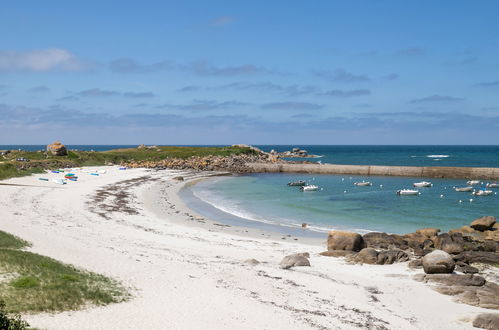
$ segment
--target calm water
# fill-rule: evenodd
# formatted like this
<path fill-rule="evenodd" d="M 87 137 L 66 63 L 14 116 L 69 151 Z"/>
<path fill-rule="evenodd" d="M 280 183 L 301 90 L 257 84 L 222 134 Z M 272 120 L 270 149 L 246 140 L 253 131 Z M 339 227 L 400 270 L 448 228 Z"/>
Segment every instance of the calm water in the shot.
<path fill-rule="evenodd" d="M 431 179 L 433 187 L 420 189 L 421 196 L 396 196 L 396 190 L 412 187 L 412 183 L 421 181 L 421 178 L 381 177 L 355 177 L 346 176 L 287 174 L 277 174 L 260 174 L 211 180 L 200 183 L 190 188 L 190 195 L 197 199 L 197 203 L 191 203 L 191 207 L 197 208 L 200 213 L 222 212 L 248 224 L 256 222 L 298 227 L 304 222 L 308 223 L 313 230 L 323 231 L 335 228 L 360 231 L 384 231 L 396 233 L 407 233 L 423 227 L 437 227 L 446 230 L 468 224 L 471 220 L 484 215 L 499 216 L 499 196 L 495 194 L 490 196 L 475 197 L 468 193 L 457 193 L 452 187 L 465 185 L 465 180 Z M 499 167 L 499 146 L 297 146 L 322 157 L 308 160 L 326 163 L 347 164 L 438 166 L 458 166 Z M 301 192 L 298 188 L 285 186 L 287 182 L 302 179 L 320 186 L 322 190 L 315 192 Z M 273 149 L 280 151 L 290 150 L 293 146 L 258 146 L 267 152 Z M 373 181 L 373 187 L 357 187 L 352 183 L 363 180 Z"/>
<path fill-rule="evenodd" d="M 279 174 L 257 174 L 245 176 L 222 178 L 205 181 L 188 188 L 197 199 L 217 210 L 247 222 L 262 222 L 299 228 L 303 222 L 308 223 L 311 229 L 318 231 L 326 231 L 332 229 L 354 230 L 359 232 L 370 231 L 383 231 L 395 233 L 407 233 L 423 227 L 436 227 L 446 230 L 469 224 L 473 219 L 486 215 L 499 216 L 499 196 L 495 194 L 490 196 L 473 196 L 469 193 L 454 192 L 453 186 L 464 186 L 465 180 L 432 179 L 434 186 L 430 188 L 420 188 L 420 196 L 397 196 L 396 190 L 412 187 L 412 183 L 422 180 L 418 178 L 384 177 L 358 177 L 327 175 L 302 175 L 277 173 Z M 301 179 L 322 187 L 320 191 L 312 192 L 301 192 L 298 187 L 288 187 L 285 183 Z M 374 182 L 372 187 L 357 187 L 353 183 L 364 179 Z M 208 216 L 209 208 L 198 209 L 198 211 Z"/>

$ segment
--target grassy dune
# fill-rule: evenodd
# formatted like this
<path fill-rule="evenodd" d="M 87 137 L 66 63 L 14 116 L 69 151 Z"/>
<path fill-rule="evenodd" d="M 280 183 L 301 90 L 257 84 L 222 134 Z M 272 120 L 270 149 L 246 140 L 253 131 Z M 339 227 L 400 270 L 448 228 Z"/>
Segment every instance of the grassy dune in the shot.
<path fill-rule="evenodd" d="M 29 243 L 10 234 L 0 231 L 0 301 L 4 301 L 8 312 L 31 312 L 75 310 L 88 305 L 102 305 L 124 301 L 129 297 L 127 290 L 114 280 L 98 274 L 81 270 L 48 257 L 22 250 L 22 248 L 29 246 Z"/>

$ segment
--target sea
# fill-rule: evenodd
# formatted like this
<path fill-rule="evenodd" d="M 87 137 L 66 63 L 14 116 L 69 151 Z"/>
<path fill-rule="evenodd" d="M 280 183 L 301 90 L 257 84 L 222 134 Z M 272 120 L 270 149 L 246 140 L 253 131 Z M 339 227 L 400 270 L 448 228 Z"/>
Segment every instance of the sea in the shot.
<path fill-rule="evenodd" d="M 216 218 L 229 225 L 243 225 L 288 234 L 323 237 L 331 229 L 355 231 L 360 233 L 379 231 L 401 234 L 412 232 L 423 227 L 434 227 L 447 230 L 467 225 L 476 218 L 487 215 L 499 217 L 499 188 L 490 196 L 474 196 L 470 193 L 456 192 L 453 188 L 467 186 L 466 180 L 426 178 L 332 175 L 277 173 L 264 173 L 236 176 L 213 178 L 185 188 L 181 193 L 188 206 L 208 217 Z M 256 146 L 265 151 L 275 150 L 281 152 L 297 147 L 317 156 L 306 161 L 339 164 L 413 166 L 444 166 L 499 167 L 499 146 L 318 146 L 302 145 L 303 146 Z M 396 190 L 411 188 L 414 182 L 429 181 L 434 185 L 428 188 L 419 188 L 420 196 L 398 196 Z M 289 187 L 286 183 L 299 180 L 319 186 L 319 191 L 303 192 L 297 187 Z M 372 182 L 372 186 L 361 187 L 353 184 L 364 180 Z M 483 189 L 488 182 L 482 180 L 474 189 Z M 301 227 L 304 223 L 308 225 L 306 231 Z"/>
<path fill-rule="evenodd" d="M 470 193 L 456 192 L 453 188 L 467 186 L 466 180 L 426 178 L 332 175 L 276 173 L 263 173 L 212 178 L 184 188 L 180 194 L 188 206 L 201 214 L 227 224 L 263 229 L 284 234 L 318 237 L 324 237 L 325 232 L 333 229 L 348 230 L 359 232 L 380 231 L 399 234 L 412 232 L 419 228 L 434 227 L 447 230 L 469 224 L 474 219 L 488 214 L 499 218 L 499 188 L 490 196 L 474 196 Z M 371 146 L 287 145 L 257 145 L 261 150 L 282 152 L 298 147 L 317 157 L 304 159 L 313 162 L 340 164 L 414 166 L 499 167 L 499 146 Z M 434 186 L 427 188 L 419 188 L 420 194 L 415 196 L 398 196 L 396 190 L 411 188 L 413 183 L 423 180 L 430 181 Z M 134 147 L 138 145 L 68 145 L 70 149 L 103 151 L 119 148 Z M 297 187 L 288 187 L 287 182 L 302 180 L 320 187 L 318 191 L 303 192 Z M 42 150 L 44 145 L 12 146 L 0 145 L 0 149 Z M 353 184 L 364 180 L 372 182 L 372 186 L 360 187 Z M 474 189 L 483 189 L 489 181 L 481 181 Z M 305 222 L 307 229 L 301 228 Z"/>

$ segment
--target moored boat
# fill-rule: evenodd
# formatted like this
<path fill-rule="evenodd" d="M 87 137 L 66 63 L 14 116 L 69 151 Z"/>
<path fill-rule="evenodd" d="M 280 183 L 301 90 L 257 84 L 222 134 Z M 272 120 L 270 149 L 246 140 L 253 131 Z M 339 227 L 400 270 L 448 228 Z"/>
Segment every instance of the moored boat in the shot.
<path fill-rule="evenodd" d="M 361 182 L 355 182 L 354 185 L 359 186 L 372 186 L 372 183 L 370 182 L 363 181 Z"/>
<path fill-rule="evenodd" d="M 478 190 L 473 192 L 473 195 L 478 196 L 487 196 L 493 194 L 493 191 L 489 190 Z"/>
<path fill-rule="evenodd" d="M 486 186 L 488 188 L 499 188 L 499 183 L 493 182 L 495 183 L 487 183 Z"/>
<path fill-rule="evenodd" d="M 302 191 L 316 191 L 320 188 L 318 186 L 314 185 L 305 185 L 307 186 L 303 186 L 299 189 Z"/>
<path fill-rule="evenodd" d="M 300 181 L 288 182 L 287 185 L 290 186 L 305 186 L 306 184 L 306 182 L 302 180 L 298 180 Z"/>
<path fill-rule="evenodd" d="M 470 185 L 476 185 L 480 184 L 480 181 L 478 180 L 471 180 L 467 181 L 467 184 Z"/>
<path fill-rule="evenodd" d="M 457 192 L 471 192 L 473 189 L 473 187 L 469 186 L 471 187 L 456 187 L 455 190 Z"/>
<path fill-rule="evenodd" d="M 418 190 L 408 189 L 397 190 L 397 195 L 418 195 L 421 193 Z"/>
<path fill-rule="evenodd" d="M 421 181 L 423 182 L 419 182 L 413 183 L 414 188 L 415 187 L 431 187 L 433 186 L 431 182 Z"/>

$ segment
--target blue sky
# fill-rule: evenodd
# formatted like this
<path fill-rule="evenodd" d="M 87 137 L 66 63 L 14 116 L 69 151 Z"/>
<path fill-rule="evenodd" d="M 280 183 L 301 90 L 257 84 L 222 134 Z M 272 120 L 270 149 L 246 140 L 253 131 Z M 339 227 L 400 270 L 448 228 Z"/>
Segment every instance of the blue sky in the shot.
<path fill-rule="evenodd" d="M 68 144 L 226 144 L 239 143 L 262 144 L 497 144 L 499 137 L 499 1 L 354 1 L 10 1 L 0 5 L 0 144 L 43 144 L 59 139 Z"/>

